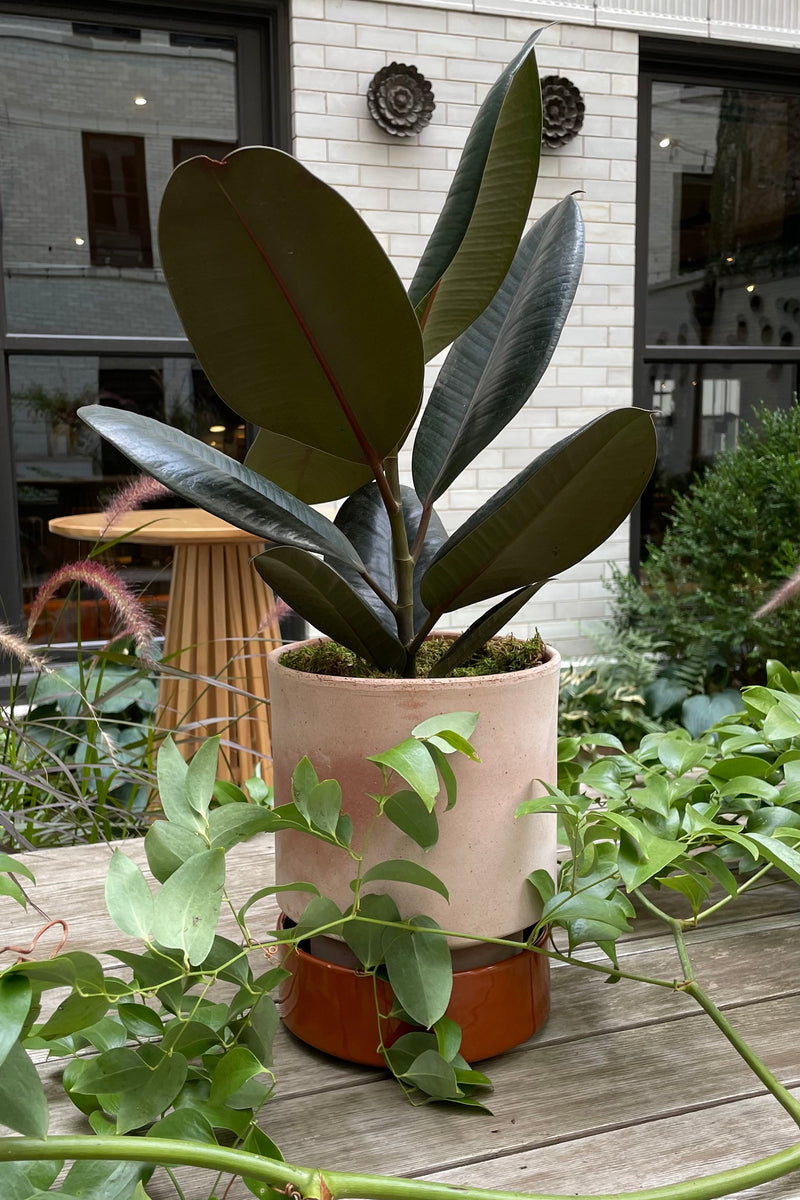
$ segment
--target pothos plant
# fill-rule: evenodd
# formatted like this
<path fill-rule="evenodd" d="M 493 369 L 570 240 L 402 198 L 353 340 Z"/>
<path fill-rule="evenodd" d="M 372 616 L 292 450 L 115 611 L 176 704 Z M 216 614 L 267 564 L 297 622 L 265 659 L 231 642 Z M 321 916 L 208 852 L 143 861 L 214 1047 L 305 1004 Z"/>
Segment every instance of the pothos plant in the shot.
<path fill-rule="evenodd" d="M 14 963 L 0 977 L 0 1120 L 24 1136 L 0 1138 L 0 1187 L 20 1200 L 51 1194 L 92 1199 L 144 1200 L 151 1171 L 183 1164 L 239 1176 L 257 1197 L 279 1189 L 322 1200 L 342 1196 L 498 1200 L 492 1190 L 365 1175 L 287 1163 L 262 1126 L 274 1081 L 270 1051 L 278 1017 L 270 994 L 286 975 L 287 958 L 256 973 L 248 956 L 254 950 L 290 954 L 303 938 L 335 932 L 344 937 L 370 974 L 385 973 L 406 1015 L 428 1028 L 385 1047 L 387 1063 L 413 1097 L 480 1104 L 490 1082 L 459 1059 L 457 1027 L 445 1015 L 451 976 L 444 931 L 422 915 L 403 921 L 375 886 L 388 877 L 440 891 L 441 881 L 404 858 L 363 870 L 336 782 L 319 779 L 307 758 L 297 766 L 291 803 L 276 809 L 247 801 L 233 784 L 215 784 L 216 744 L 211 740 L 187 766 L 168 742 L 157 763 L 165 816 L 146 835 L 147 862 L 160 886 L 155 895 L 137 865 L 120 851 L 111 860 L 106 890 L 109 912 L 123 933 L 144 939 L 142 952 L 112 951 L 127 977 L 106 976 L 99 959 L 77 950 L 47 961 Z M 540 923 L 511 948 L 544 954 L 615 981 L 624 978 L 692 996 L 796 1123 L 800 1123 L 799 1104 L 737 1033 L 694 976 L 688 946 L 693 930 L 775 870 L 800 883 L 800 676 L 772 662 L 767 686 L 745 689 L 743 712 L 725 718 L 698 740 L 682 730 L 649 735 L 628 755 L 613 738 L 563 739 L 559 783 L 548 796 L 521 805 L 518 816 L 548 808 L 558 813 L 568 854 L 556 880 L 539 871 L 529 877 L 545 905 Z M 312 895 L 298 927 L 254 934 L 253 906 L 278 889 L 263 887 L 236 912 L 237 941 L 217 933 L 217 920 L 225 898 L 226 852 L 256 830 L 294 828 L 337 845 L 354 860 L 353 904 L 343 913 L 308 882 L 289 884 Z M 440 819 L 455 819 L 417 791 L 408 753 L 395 749 L 373 756 L 384 786 L 375 794 L 376 818 L 393 820 L 418 846 L 432 843 Z M 634 903 L 666 924 L 676 943 L 676 977 L 652 979 L 620 968 L 614 944 L 637 917 Z M 709 1198 L 753 1186 L 797 1169 L 800 1153 L 796 1146 L 740 1168 L 639 1196 Z M 87 1116 L 93 1135 L 49 1137 L 47 1105 L 29 1050 L 67 1057 L 62 1086 Z M 474 714 L 453 714 L 419 726 L 410 737 L 420 757 L 431 747 L 469 754 Z M 0 871 L 6 894 L 25 901 L 19 880 L 31 876 L 26 865 L 3 856 Z M 39 1020 L 43 994 L 58 987 L 69 994 L 43 1022 Z M 686 902 L 686 916 L 670 916 L 658 899 L 662 890 Z M 575 952 L 587 943 L 600 946 L 606 961 L 584 961 Z M 613 752 L 590 762 L 585 749 L 599 743 Z M 408 970 L 422 946 L 429 970 Z M 441 774 L 449 808 L 455 799 L 447 769 Z M 59 1186 L 54 1185 L 64 1160 L 75 1161 Z M 548 946 L 535 944 L 545 925 L 552 931 Z M 394 774 L 408 787 L 391 791 Z"/>
<path fill-rule="evenodd" d="M 443 616 L 465 606 L 495 601 L 429 672 L 446 676 L 503 627 L 548 579 L 583 559 L 612 533 L 635 505 L 655 463 L 655 433 L 649 413 L 634 407 L 607 412 L 538 456 L 448 537 L 433 504 L 523 408 L 549 363 L 576 291 L 583 259 L 584 230 L 578 204 L 568 195 L 524 233 L 538 171 L 541 142 L 541 93 L 534 52 L 537 31 L 490 89 L 477 114 L 444 205 L 407 292 L 370 228 L 343 197 L 287 154 L 265 146 L 240 149 L 218 162 L 200 156 L 178 166 L 165 189 L 159 219 L 159 252 L 172 299 L 203 369 L 224 403 L 259 430 L 243 466 L 187 435 L 142 415 L 96 406 L 82 408 L 80 417 L 139 466 L 184 498 L 264 540 L 268 548 L 253 561 L 260 574 L 295 611 L 381 672 L 412 676 L 418 671 L 417 651 Z M 422 412 L 424 364 L 452 344 Z M 400 484 L 400 455 L 419 416 L 411 461 L 413 487 Z M 310 505 L 346 497 L 333 523 Z"/>

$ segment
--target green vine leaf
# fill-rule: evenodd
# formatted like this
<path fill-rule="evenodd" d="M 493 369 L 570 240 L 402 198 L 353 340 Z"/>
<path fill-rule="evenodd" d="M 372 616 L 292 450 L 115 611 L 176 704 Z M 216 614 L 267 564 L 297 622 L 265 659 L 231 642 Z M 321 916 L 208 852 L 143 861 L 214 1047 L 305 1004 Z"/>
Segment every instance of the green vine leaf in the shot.
<path fill-rule="evenodd" d="M 434 920 L 420 915 L 413 918 L 409 923 L 426 927 L 416 932 L 399 930 L 386 946 L 385 961 L 389 982 L 397 999 L 413 1021 L 426 1028 L 430 1027 L 445 1014 L 452 990 L 452 962 L 446 939 L 438 934 L 426 931 L 440 928 Z"/>
<path fill-rule="evenodd" d="M 224 852 L 220 849 L 212 849 L 193 856 L 179 867 L 166 881 L 155 899 L 153 929 L 153 936 L 164 946 L 183 950 L 192 965 L 199 965 L 210 951 L 215 934 L 225 884 L 225 865 Z M 219 812 L 229 811 L 226 807 Z"/>
<path fill-rule="evenodd" d="M 362 884 L 377 880 L 384 881 L 392 881 L 413 884 L 436 892 L 449 902 L 449 893 L 445 885 L 436 875 L 415 863 L 404 859 L 387 860 L 376 864 L 364 873 L 361 880 Z"/>
<path fill-rule="evenodd" d="M 7 1052 L 0 1076 L 0 1123 L 20 1134 L 40 1138 L 46 1138 L 49 1120 L 48 1106 L 43 1087 L 35 1067 L 19 1041 L 15 1041 Z"/>
<path fill-rule="evenodd" d="M 105 882 L 105 898 L 108 912 L 118 929 L 131 936 L 147 940 L 151 932 L 153 920 L 153 898 L 141 869 L 120 850 L 115 850 L 112 856 Z"/>

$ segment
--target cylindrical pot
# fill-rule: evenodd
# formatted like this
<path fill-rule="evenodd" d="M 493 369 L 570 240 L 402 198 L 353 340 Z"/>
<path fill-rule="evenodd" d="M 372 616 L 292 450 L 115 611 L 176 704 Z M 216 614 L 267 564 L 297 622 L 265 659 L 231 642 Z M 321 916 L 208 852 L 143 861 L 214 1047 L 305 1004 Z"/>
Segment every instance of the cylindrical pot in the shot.
<path fill-rule="evenodd" d="M 275 800 L 278 805 L 291 802 L 291 773 L 307 754 L 320 779 L 336 778 L 343 790 L 343 808 L 354 821 L 353 847 L 360 848 L 376 807 L 369 795 L 381 789 L 381 770 L 366 757 L 387 750 L 409 736 L 415 725 L 432 716 L 463 710 L 480 713 L 472 741 L 482 762 L 476 763 L 457 753 L 449 757 L 459 783 L 457 805 L 446 813 L 444 792 L 436 804 L 440 831 L 439 842 L 426 853 L 387 820 L 378 821 L 371 832 L 364 867 L 389 859 L 407 858 L 418 862 L 443 880 L 449 892 L 449 903 L 436 893 L 410 884 L 376 881 L 368 890 L 390 893 L 405 918 L 424 913 L 436 920 L 441 928 L 482 937 L 503 937 L 535 924 L 541 912 L 526 876 L 538 868 L 555 874 L 556 821 L 552 813 L 514 819 L 518 804 L 545 791 L 541 783 L 556 781 L 557 706 L 560 656 L 549 647 L 544 664 L 521 672 L 463 678 L 378 679 L 334 677 L 294 671 L 279 661 L 291 646 L 272 651 L 268 657 L 273 739 Z M 355 865 L 345 852 L 301 833 L 286 830 L 276 837 L 276 880 L 280 885 L 305 879 L 344 910 L 353 900 L 349 884 Z M 281 908 L 296 922 L 309 900 L 308 892 L 280 892 Z M 408 786 L 398 779 L 392 791 Z"/>
<path fill-rule="evenodd" d="M 372 976 L 336 963 L 324 961 L 300 949 L 288 954 L 284 964 L 292 973 L 279 987 L 278 1006 L 285 1026 L 308 1045 L 340 1058 L 369 1065 L 385 1065 L 378 1049 L 379 1033 Z M 460 1025 L 462 1032 L 461 1053 L 470 1063 L 502 1053 L 528 1039 L 546 1021 L 549 1010 L 549 958 L 537 953 L 523 951 L 496 963 L 469 970 L 454 971 L 452 993 L 446 1014 Z M 411 1027 L 392 1017 L 381 1022 L 382 1042 L 388 1047 Z M 377 979 L 377 999 L 382 1015 L 390 1011 L 394 998 L 387 982 Z M 543 945 L 548 936 L 545 931 L 539 941 Z"/>

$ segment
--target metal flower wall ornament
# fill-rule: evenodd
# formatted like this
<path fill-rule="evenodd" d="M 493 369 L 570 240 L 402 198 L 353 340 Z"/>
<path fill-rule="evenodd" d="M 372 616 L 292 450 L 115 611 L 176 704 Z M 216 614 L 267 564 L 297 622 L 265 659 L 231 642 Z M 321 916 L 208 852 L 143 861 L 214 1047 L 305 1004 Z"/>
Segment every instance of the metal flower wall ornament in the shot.
<path fill-rule="evenodd" d="M 541 82 L 543 118 L 542 143 L 551 149 L 566 144 L 578 134 L 582 126 L 585 112 L 585 103 L 577 87 L 569 79 L 554 75 L 543 78 Z"/>
<path fill-rule="evenodd" d="M 368 86 L 367 98 L 370 114 L 379 126 L 389 134 L 401 137 L 418 133 L 430 122 L 435 106 L 432 86 L 414 66 L 396 62 L 392 62 L 374 75 Z"/>

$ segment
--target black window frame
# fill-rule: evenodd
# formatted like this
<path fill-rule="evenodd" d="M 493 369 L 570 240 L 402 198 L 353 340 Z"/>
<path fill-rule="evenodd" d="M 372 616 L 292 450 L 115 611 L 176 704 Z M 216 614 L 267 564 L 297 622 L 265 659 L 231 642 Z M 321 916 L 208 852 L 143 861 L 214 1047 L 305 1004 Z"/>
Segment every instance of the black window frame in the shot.
<path fill-rule="evenodd" d="M 237 54 L 237 108 L 239 145 L 265 144 L 291 150 L 289 0 L 120 0 L 111 14 L 107 0 L 78 3 L 61 0 L 18 2 L 0 0 L 0 16 L 17 15 L 131 29 L 142 26 L 236 39 Z M 5 307 L 4 272 L 0 240 L 0 500 L 0 621 L 19 627 L 23 618 L 23 578 L 19 531 L 10 392 L 9 361 L 13 355 L 107 355 L 146 359 L 157 357 L 196 357 L 186 337 L 130 337 L 83 335 L 45 335 L 8 332 Z"/>
<path fill-rule="evenodd" d="M 650 204 L 650 167 L 652 151 L 652 86 L 655 81 L 745 88 L 767 92 L 800 92 L 800 53 L 782 49 L 675 38 L 639 38 L 639 88 L 638 92 L 634 336 L 634 406 L 652 410 L 652 398 L 648 374 L 652 363 L 684 364 L 761 364 L 786 363 L 794 366 L 794 392 L 800 391 L 800 348 L 761 345 L 733 346 L 724 344 L 684 345 L 648 344 L 646 337 L 646 309 L 648 289 Z M 637 506 L 630 521 L 630 569 L 637 577 L 640 572 L 641 506 Z"/>

